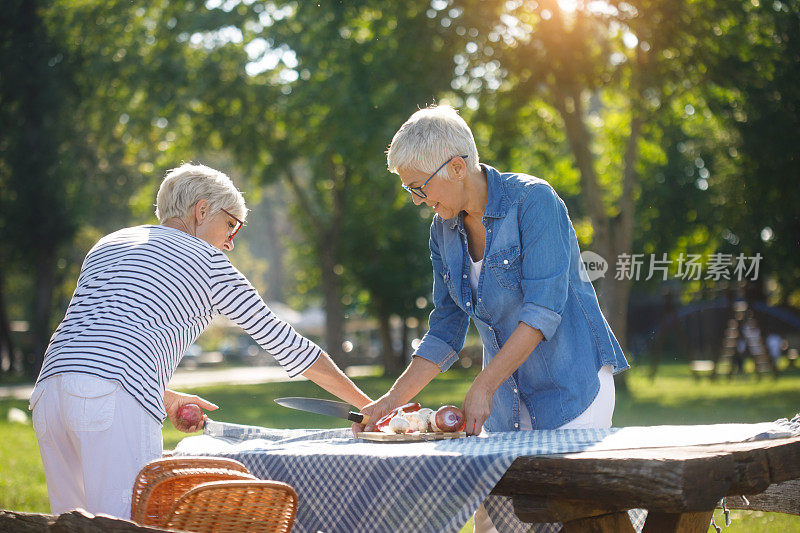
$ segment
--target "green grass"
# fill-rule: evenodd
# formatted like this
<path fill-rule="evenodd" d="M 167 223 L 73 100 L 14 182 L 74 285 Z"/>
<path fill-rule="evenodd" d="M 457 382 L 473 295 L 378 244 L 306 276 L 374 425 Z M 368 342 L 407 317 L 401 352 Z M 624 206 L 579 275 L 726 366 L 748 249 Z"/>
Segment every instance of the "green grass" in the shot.
<path fill-rule="evenodd" d="M 800 410 L 800 368 L 785 372 L 778 380 L 745 378 L 694 381 L 691 376 L 687 365 L 662 365 L 655 380 L 648 379 L 648 368 L 637 368 L 627 373 L 628 392 L 618 391 L 614 426 L 677 424 L 704 424 L 728 422 L 759 422 L 790 416 Z M 344 426 L 338 420 L 278 407 L 272 400 L 281 396 L 297 396 L 330 397 L 309 381 L 243 386 L 219 386 L 196 388 L 191 390 L 222 407 L 210 416 L 216 420 L 273 427 L 296 428 L 312 427 L 323 428 Z M 7 412 L 12 406 L 27 411 L 27 401 L 0 400 L 0 489 L 0 508 L 31 512 L 48 512 L 47 491 L 34 433 L 30 425 L 12 424 L 7 421 Z M 440 376 L 425 389 L 418 400 L 425 405 L 437 406 L 449 403 L 459 405 L 476 370 L 453 370 Z M 724 531 L 765 533 L 775 531 L 800 533 L 800 518 L 781 514 L 732 511 L 733 525 Z M 358 378 L 358 385 L 374 398 L 385 392 L 392 380 L 383 377 Z M 163 431 L 165 449 L 171 449 L 186 435 L 177 431 L 167 422 Z M 715 514 L 718 524 L 723 524 L 721 512 Z M 472 531 L 470 521 L 461 531 Z"/>
<path fill-rule="evenodd" d="M 660 365 L 655 381 L 648 378 L 649 369 L 637 368 L 625 373 L 631 392 L 626 394 L 618 392 L 614 418 L 614 426 L 681 424 L 749 423 L 768 421 L 792 416 L 800 410 L 800 369 L 785 369 L 780 378 L 763 377 L 759 381 L 751 374 L 731 379 L 719 376 L 714 382 L 706 378 L 695 382 L 687 365 Z"/>

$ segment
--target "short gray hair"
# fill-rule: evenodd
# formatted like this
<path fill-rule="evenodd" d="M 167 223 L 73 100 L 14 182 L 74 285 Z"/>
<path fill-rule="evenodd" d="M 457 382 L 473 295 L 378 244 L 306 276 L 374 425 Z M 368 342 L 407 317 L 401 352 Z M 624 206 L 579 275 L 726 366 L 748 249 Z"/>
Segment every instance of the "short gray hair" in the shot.
<path fill-rule="evenodd" d="M 182 218 L 190 213 L 194 205 L 201 199 L 207 200 L 209 204 L 209 215 L 213 216 L 222 209 L 227 210 L 242 221 L 246 220 L 247 210 L 243 196 L 227 175 L 222 172 L 200 164 L 185 163 L 168 171 L 160 186 L 157 196 L 155 214 L 161 223 L 172 217 Z"/>
<path fill-rule="evenodd" d="M 421 172 L 432 173 L 443 163 L 454 156 L 468 155 L 466 162 L 469 168 L 477 169 L 479 161 L 477 147 L 471 130 L 455 109 L 448 105 L 436 105 L 416 111 L 395 134 L 387 151 L 387 162 L 389 171 L 395 173 L 399 170 L 416 170 Z M 450 179 L 448 170 L 445 166 L 440 172 L 443 178 Z"/>

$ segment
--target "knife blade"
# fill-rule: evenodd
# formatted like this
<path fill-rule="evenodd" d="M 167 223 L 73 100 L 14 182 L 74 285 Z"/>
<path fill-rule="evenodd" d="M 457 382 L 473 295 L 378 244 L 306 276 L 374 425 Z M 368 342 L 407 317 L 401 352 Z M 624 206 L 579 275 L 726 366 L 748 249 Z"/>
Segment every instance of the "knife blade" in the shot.
<path fill-rule="evenodd" d="M 342 418 L 358 423 L 367 424 L 369 420 L 369 416 L 352 410 L 350 405 L 344 402 L 329 400 L 312 398 L 296 397 L 275 398 L 276 403 L 282 406 L 294 409 L 333 417 Z"/>

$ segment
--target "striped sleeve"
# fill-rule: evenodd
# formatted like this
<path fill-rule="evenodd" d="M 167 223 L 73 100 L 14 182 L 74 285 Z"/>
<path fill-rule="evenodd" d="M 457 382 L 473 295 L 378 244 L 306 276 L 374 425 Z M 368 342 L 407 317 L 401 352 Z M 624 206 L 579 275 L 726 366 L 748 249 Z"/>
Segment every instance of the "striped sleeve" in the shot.
<path fill-rule="evenodd" d="M 211 302 L 213 311 L 224 315 L 243 329 L 263 348 L 271 354 L 284 368 L 291 377 L 302 375 L 316 360 L 323 351 L 316 344 L 299 334 L 287 323 L 273 313 L 244 275 L 235 269 L 224 255 L 212 257 L 211 272 Z"/>

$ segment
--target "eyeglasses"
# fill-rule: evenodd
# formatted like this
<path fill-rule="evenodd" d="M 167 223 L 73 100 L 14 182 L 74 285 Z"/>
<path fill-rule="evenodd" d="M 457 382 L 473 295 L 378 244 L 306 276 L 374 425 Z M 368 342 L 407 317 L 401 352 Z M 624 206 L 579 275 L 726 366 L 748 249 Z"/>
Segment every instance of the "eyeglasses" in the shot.
<path fill-rule="evenodd" d="M 241 228 L 243 227 L 244 223 L 235 216 L 226 210 L 224 209 L 220 209 L 225 213 L 236 221 L 235 225 L 228 237 L 226 240 L 231 241 Z"/>
<path fill-rule="evenodd" d="M 422 190 L 433 177 L 443 168 L 451 161 L 456 157 L 460 156 L 453 156 L 443 163 L 437 170 L 433 172 L 430 176 L 421 186 L 415 187 L 410 187 L 406 185 L 402 185 L 403 189 L 421 198 L 427 198 L 427 194 Z M 466 159 L 469 155 L 462 155 L 461 158 Z"/>

